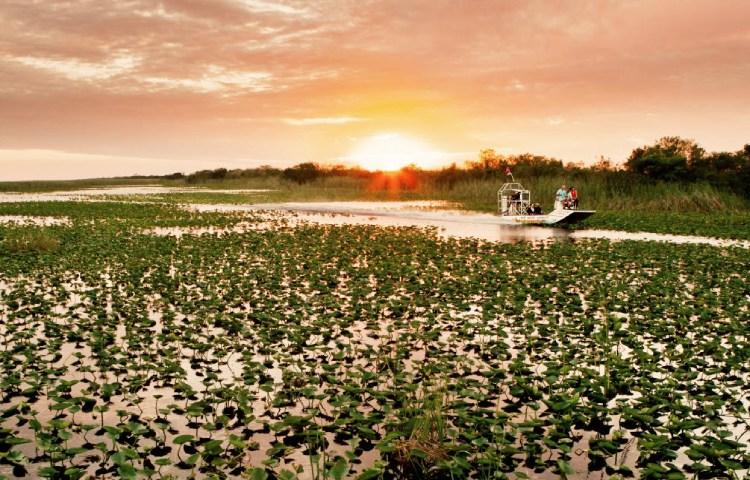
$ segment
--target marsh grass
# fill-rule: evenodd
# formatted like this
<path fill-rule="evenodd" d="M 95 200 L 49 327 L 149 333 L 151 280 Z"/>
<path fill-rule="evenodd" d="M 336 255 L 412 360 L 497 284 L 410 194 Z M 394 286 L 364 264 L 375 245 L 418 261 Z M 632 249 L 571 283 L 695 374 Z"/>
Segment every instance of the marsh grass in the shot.
<path fill-rule="evenodd" d="M 261 176 L 257 177 L 238 177 L 210 179 L 202 179 L 193 183 L 182 181 L 166 181 L 162 184 L 169 185 L 174 185 L 215 189 L 270 189 L 274 190 L 282 188 L 290 182 L 279 176 Z"/>
<path fill-rule="evenodd" d="M 450 450 L 446 446 L 451 441 L 448 436 L 449 422 L 446 416 L 446 405 L 448 401 L 448 389 L 444 386 L 439 388 L 429 389 L 423 394 L 412 399 L 412 405 L 403 409 L 406 414 L 406 420 L 401 428 L 402 438 L 397 441 L 391 456 L 394 465 L 404 478 L 423 478 L 425 473 L 434 470 L 437 465 L 450 459 Z"/>
<path fill-rule="evenodd" d="M 414 190 L 387 190 L 374 188 L 367 180 L 348 177 L 330 177 L 302 185 L 286 183 L 280 189 L 255 192 L 181 192 L 140 196 L 102 197 L 95 207 L 91 202 L 71 201 L 26 202 L 0 203 L 0 215 L 35 215 L 41 208 L 53 216 L 86 221 L 105 215 L 112 223 L 130 223 L 154 218 L 159 225 L 166 203 L 170 210 L 182 208 L 178 204 L 200 203 L 213 204 L 251 204 L 289 202 L 344 201 L 441 200 L 448 202 L 449 207 L 491 213 L 496 211 L 497 182 L 489 179 L 458 182 L 452 188 L 434 183 L 423 184 Z M 618 185 L 582 180 L 570 182 L 557 178 L 546 177 L 525 184 L 532 190 L 532 201 L 541 203 L 547 212 L 552 206 L 551 194 L 546 201 L 538 192 L 554 192 L 562 184 L 574 184 L 581 193 L 581 208 L 597 210 L 597 214 L 572 228 L 589 228 L 685 235 L 694 235 L 733 239 L 750 239 L 750 209 L 748 200 L 707 185 L 680 186 L 675 184 L 636 185 Z M 179 225 L 194 225 L 195 221 L 183 214 Z M 226 215 L 218 218 L 216 222 L 226 225 L 230 220 Z M 236 188 L 252 188 L 248 183 L 237 183 Z M 202 185 L 213 189 L 218 186 L 218 182 Z M 171 221 L 163 226 L 174 226 Z"/>
<path fill-rule="evenodd" d="M 179 181 L 166 180 L 161 178 L 100 178 L 98 179 L 66 180 L 44 181 L 28 181 L 0 182 L 0 192 L 41 193 L 39 192 L 68 191 L 89 188 L 116 187 L 131 186 L 153 185 L 172 186 L 182 186 L 185 182 Z"/>
<path fill-rule="evenodd" d="M 373 182 L 367 179 L 347 177 L 328 177 L 316 179 L 315 181 L 300 185 L 288 182 L 284 183 L 279 191 L 275 193 L 275 198 L 284 201 L 352 201 L 360 200 L 365 201 L 390 201 L 417 200 L 425 198 L 430 193 L 421 189 L 408 189 L 398 188 L 386 181 L 380 182 Z"/>
<path fill-rule="evenodd" d="M 575 186 L 579 193 L 581 208 L 602 211 L 630 212 L 709 213 L 736 213 L 750 211 L 750 200 L 707 184 L 648 183 L 637 182 L 634 178 L 615 182 L 592 176 L 582 176 L 577 178 L 549 177 L 517 179 L 532 192 L 532 202 L 540 203 L 545 211 L 550 211 L 553 207 L 555 191 L 562 185 Z M 373 181 L 361 178 L 341 177 L 325 177 L 300 185 L 285 181 L 265 186 L 276 190 L 266 195 L 267 201 L 349 201 L 360 200 L 369 201 L 442 200 L 460 205 L 467 210 L 493 212 L 497 211 L 497 192 L 506 179 L 502 178 L 472 179 L 461 180 L 451 185 L 440 183 L 429 179 L 417 184 L 412 188 L 394 188 L 386 181 Z M 237 179 L 226 181 L 234 188 L 262 188 L 262 186 Z M 204 184 L 213 188 L 221 188 L 222 182 Z"/>
<path fill-rule="evenodd" d="M 629 186 L 628 190 L 616 188 L 607 188 L 603 190 L 604 194 L 597 190 L 591 190 L 593 196 L 592 203 L 601 209 L 616 211 L 659 212 L 682 213 L 686 212 L 705 213 L 734 213 L 748 210 L 748 201 L 733 193 L 720 190 L 708 184 L 692 184 L 686 185 L 661 183 L 663 184 L 634 184 Z"/>
<path fill-rule="evenodd" d="M 0 248 L 5 251 L 11 253 L 48 253 L 58 251 L 61 245 L 61 241 L 58 235 L 54 233 L 47 227 L 21 227 L 19 228 L 3 229 L 0 234 Z"/>
<path fill-rule="evenodd" d="M 733 193 L 721 190 L 706 184 L 648 184 L 642 183 L 608 184 L 597 179 L 584 178 L 576 179 L 568 179 L 552 177 L 544 177 L 536 179 L 522 180 L 523 185 L 531 191 L 531 201 L 540 203 L 545 211 L 552 210 L 554 201 L 554 194 L 561 185 L 577 187 L 580 198 L 580 208 L 607 211 L 727 213 L 747 212 L 750 208 L 750 202 Z M 502 181 L 492 180 L 466 180 L 455 184 L 452 188 L 436 185 L 425 185 L 420 193 L 427 198 L 439 199 L 460 203 L 465 209 L 492 212 L 496 211 L 497 190 L 502 186 Z"/>
<path fill-rule="evenodd" d="M 750 239 L 750 213 L 746 212 L 732 213 L 727 212 L 710 214 L 692 212 L 682 213 L 657 212 L 599 211 L 596 215 L 586 220 L 583 225 L 588 228 L 638 232 L 649 232 L 665 234 L 706 236 L 710 237 L 745 240 Z"/>
<path fill-rule="evenodd" d="M 497 191 L 508 178 L 464 178 L 450 184 L 438 182 L 437 177 L 424 175 L 415 182 L 397 182 L 393 176 L 383 175 L 372 179 L 347 176 L 324 176 L 303 184 L 298 184 L 277 176 L 229 178 L 204 180 L 199 183 L 189 184 L 184 180 L 121 178 L 57 181 L 0 182 L 0 192 L 34 192 L 67 191 L 87 188 L 144 185 L 153 185 L 218 189 L 262 189 L 270 192 L 248 198 L 241 194 L 233 199 L 225 197 L 226 203 L 235 203 L 238 198 L 250 203 L 261 202 L 308 201 L 339 201 L 442 200 L 459 204 L 467 210 L 496 212 Z M 562 185 L 575 186 L 579 193 L 581 208 L 617 212 L 720 213 L 750 212 L 750 199 L 705 183 L 659 183 L 647 182 L 635 176 L 621 175 L 597 175 L 585 172 L 577 175 L 565 176 L 548 176 L 516 179 L 531 191 L 533 202 L 540 203 L 545 211 L 552 210 L 555 192 Z M 162 200 L 173 201 L 179 198 L 170 194 Z M 218 194 L 210 202 L 219 201 Z"/>

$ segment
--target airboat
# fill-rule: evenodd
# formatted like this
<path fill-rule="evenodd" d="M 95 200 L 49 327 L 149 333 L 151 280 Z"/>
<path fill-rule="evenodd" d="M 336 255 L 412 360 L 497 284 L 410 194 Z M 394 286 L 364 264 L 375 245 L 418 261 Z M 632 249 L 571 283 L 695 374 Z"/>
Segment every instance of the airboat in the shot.
<path fill-rule="evenodd" d="M 554 209 L 549 213 L 543 214 L 538 204 L 531 201 L 531 192 L 518 182 L 512 181 L 502 185 L 497 194 L 498 214 L 502 217 L 515 223 L 534 225 L 563 225 L 579 223 L 594 214 L 595 210 L 581 210 L 575 205 Z"/>

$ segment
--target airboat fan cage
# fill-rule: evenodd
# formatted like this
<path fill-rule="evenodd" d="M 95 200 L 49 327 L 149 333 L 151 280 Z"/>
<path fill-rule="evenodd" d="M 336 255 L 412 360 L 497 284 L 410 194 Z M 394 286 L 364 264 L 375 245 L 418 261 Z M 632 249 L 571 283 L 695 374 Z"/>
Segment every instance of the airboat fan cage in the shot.
<path fill-rule="evenodd" d="M 503 216 L 516 215 L 526 215 L 531 203 L 531 198 L 530 191 L 524 188 L 522 184 L 517 182 L 510 182 L 503 185 L 498 191 L 498 213 Z"/>

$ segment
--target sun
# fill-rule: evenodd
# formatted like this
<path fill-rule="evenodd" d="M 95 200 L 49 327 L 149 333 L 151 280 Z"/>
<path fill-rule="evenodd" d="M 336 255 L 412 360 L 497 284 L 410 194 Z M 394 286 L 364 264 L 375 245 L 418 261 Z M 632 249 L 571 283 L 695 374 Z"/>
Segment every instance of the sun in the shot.
<path fill-rule="evenodd" d="M 397 171 L 408 165 L 413 164 L 422 167 L 429 166 L 434 160 L 437 154 L 434 149 L 424 142 L 412 137 L 397 133 L 385 133 L 369 137 L 360 143 L 352 152 L 349 157 L 352 162 L 367 170 L 374 171 Z"/>

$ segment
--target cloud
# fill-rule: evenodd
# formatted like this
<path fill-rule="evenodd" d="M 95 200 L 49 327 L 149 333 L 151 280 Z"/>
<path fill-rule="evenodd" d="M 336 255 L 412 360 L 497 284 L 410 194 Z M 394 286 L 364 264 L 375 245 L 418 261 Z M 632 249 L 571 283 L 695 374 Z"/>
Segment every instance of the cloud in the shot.
<path fill-rule="evenodd" d="M 525 91 L 528 87 L 522 82 L 519 80 L 515 79 L 510 82 L 506 88 L 506 90 L 515 91 Z"/>
<path fill-rule="evenodd" d="M 124 55 L 117 55 L 110 60 L 104 62 L 98 63 L 85 62 L 74 59 L 63 59 L 43 58 L 27 56 L 11 58 L 9 60 L 17 62 L 21 64 L 62 76 L 72 81 L 87 80 L 93 81 L 98 80 L 106 80 L 118 75 L 131 71 L 138 64 L 138 58 L 132 55 L 122 54 Z"/>
<path fill-rule="evenodd" d="M 236 95 L 246 92 L 262 92 L 274 89 L 273 77 L 270 73 L 262 72 L 247 72 L 229 71 L 220 66 L 210 65 L 205 73 L 197 78 L 144 77 L 143 82 L 155 86 L 157 90 L 161 88 L 181 88 L 201 93 L 223 92 L 227 94 Z"/>
<path fill-rule="evenodd" d="M 16 58 L 32 70 L 25 72 L 24 88 L 65 89 L 64 83 L 51 84 L 38 76 L 40 70 L 62 73 L 65 81 L 110 80 L 97 86 L 103 93 L 142 88 L 147 93 L 157 93 L 154 84 L 201 92 L 238 92 L 299 91 L 301 95 L 311 90 L 327 97 L 375 88 L 422 91 L 427 87 L 448 96 L 465 96 L 464 89 L 486 106 L 504 102 L 507 95 L 520 94 L 512 102 L 531 101 L 536 104 L 551 98 L 574 100 L 568 94 L 585 95 L 584 100 L 595 100 L 615 88 L 631 92 L 641 88 L 643 78 L 634 73 L 648 70 L 655 94 L 677 85 L 696 89 L 696 68 L 713 71 L 712 86 L 721 85 L 725 77 L 718 63 L 736 73 L 745 63 L 740 61 L 749 41 L 736 12 L 738 5 L 729 1 L 726 15 L 702 1 L 648 3 L 571 1 L 564 4 L 513 3 L 478 0 L 469 9 L 462 3 L 415 0 L 407 6 L 392 0 L 371 2 L 236 0 L 175 0 L 126 2 L 74 0 L 64 4 L 10 0 L 0 11 L 9 27 L 0 37 L 6 58 Z M 507 85 L 505 95 L 498 95 L 497 85 Z"/>
<path fill-rule="evenodd" d="M 346 116 L 340 117 L 332 117 L 310 118 L 290 118 L 284 119 L 284 122 L 290 125 L 296 126 L 319 125 L 333 125 L 364 121 L 367 119 L 362 118 Z"/>
<path fill-rule="evenodd" d="M 307 10 L 280 3 L 258 0 L 234 0 L 239 4 L 245 6 L 248 10 L 256 12 L 268 12 L 297 15 L 303 15 L 307 13 Z"/>
<path fill-rule="evenodd" d="M 747 87 L 750 13 L 745 0 L 659 0 L 567 0 L 563 2 L 474 0 L 470 3 L 438 0 L 127 0 L 68 0 L 64 2 L 5 0 L 0 3 L 0 147 L 103 152 L 140 158 L 150 149 L 155 158 L 219 151 L 234 159 L 241 150 L 271 158 L 270 151 L 284 152 L 289 162 L 305 159 L 320 161 L 343 156 L 341 138 L 398 130 L 450 143 L 445 151 L 478 151 L 498 133 L 530 151 L 552 130 L 535 119 L 581 119 L 590 131 L 570 120 L 557 130 L 591 139 L 615 131 L 618 139 L 646 136 L 645 127 L 674 131 L 689 116 L 690 135 L 700 141 L 702 130 L 716 142 L 741 141 L 737 128 L 750 110 L 750 91 Z M 660 116 L 644 127 L 642 111 L 660 111 Z M 331 128 L 294 128 L 307 125 L 326 125 Z M 470 132 L 489 132 L 479 139 Z M 259 120 L 249 129 L 248 119 Z"/>

